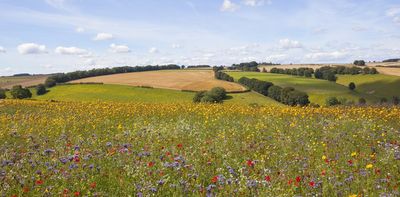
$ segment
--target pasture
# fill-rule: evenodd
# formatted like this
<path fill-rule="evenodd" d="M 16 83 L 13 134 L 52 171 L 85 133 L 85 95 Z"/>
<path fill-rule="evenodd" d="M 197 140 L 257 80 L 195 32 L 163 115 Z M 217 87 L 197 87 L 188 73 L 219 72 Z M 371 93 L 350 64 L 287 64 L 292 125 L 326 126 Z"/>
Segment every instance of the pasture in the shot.
<path fill-rule="evenodd" d="M 240 105 L 168 104 L 132 104 L 73 102 L 50 102 L 6 100 L 0 102 L 0 159 L 2 163 L 0 170 L 2 195 L 9 196 L 159 196 L 283 196 L 329 196 L 334 193 L 343 196 L 363 196 L 398 195 L 400 182 L 399 148 L 400 108 L 363 107 L 325 108 L 253 107 Z"/>
<path fill-rule="evenodd" d="M 87 78 L 82 79 L 73 81 L 70 83 L 76 83 L 99 82 L 107 84 L 129 85 L 134 86 L 147 86 L 157 88 L 169 89 L 178 90 L 190 90 L 194 91 L 209 90 L 214 87 L 221 87 L 225 88 L 229 92 L 245 91 L 245 88 L 238 84 L 219 80 L 214 78 L 214 72 L 211 70 L 163 70 L 161 71 L 157 71 L 139 72 L 118 74 L 102 76 Z"/>

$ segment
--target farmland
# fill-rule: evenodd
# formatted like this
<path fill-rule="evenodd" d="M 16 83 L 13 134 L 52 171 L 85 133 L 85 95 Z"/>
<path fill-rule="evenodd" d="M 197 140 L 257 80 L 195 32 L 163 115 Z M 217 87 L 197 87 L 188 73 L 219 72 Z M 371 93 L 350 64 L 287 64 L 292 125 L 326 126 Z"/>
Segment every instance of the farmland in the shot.
<path fill-rule="evenodd" d="M 228 72 L 229 75 L 233 76 L 236 80 L 241 77 L 256 78 L 262 80 L 269 81 L 277 85 L 284 87 L 293 87 L 298 90 L 308 93 L 310 97 L 310 101 L 322 105 L 324 105 L 327 98 L 334 96 L 340 98 L 345 98 L 348 100 L 352 100 L 356 102 L 360 97 L 365 98 L 368 102 L 373 103 L 378 102 L 380 98 L 385 98 L 389 99 L 395 96 L 400 96 L 400 90 L 397 88 L 400 84 L 400 77 L 383 75 L 338 75 L 338 82 L 336 83 L 323 80 L 280 74 L 249 72 Z M 347 86 L 351 82 L 358 84 L 358 88 L 354 91 L 349 90 Z"/>
<path fill-rule="evenodd" d="M 0 103 L 0 144 L 2 165 L 0 169 L 2 193 L 6 196 L 71 195 L 116 196 L 183 195 L 198 196 L 212 195 L 227 196 L 279 196 L 283 194 L 287 196 L 326 196 L 335 193 L 343 196 L 356 195 L 362 196 L 397 195 L 399 186 L 400 155 L 398 141 L 400 122 L 400 108 L 357 107 L 335 108 L 284 108 L 271 106 L 258 108 L 236 105 L 152 104 L 135 104 L 25 101 L 7 100 Z"/>
<path fill-rule="evenodd" d="M 221 87 L 225 88 L 228 92 L 237 91 L 242 91 L 246 89 L 239 84 L 223 81 L 217 80 L 214 78 L 214 74 L 212 70 L 164 70 L 162 71 L 157 71 L 141 72 L 118 74 L 87 78 L 82 79 L 73 81 L 70 83 L 76 83 L 99 82 L 107 84 L 117 84 L 121 85 L 142 86 L 147 86 L 157 88 L 169 89 L 178 90 L 191 90 L 193 91 L 208 90 L 214 87 Z"/>
<path fill-rule="evenodd" d="M 0 77 L 0 88 L 12 88 L 12 86 L 17 85 L 27 86 L 27 87 L 36 85 L 44 82 L 48 76 L 49 75 L 38 75 L 36 76 L 24 76 Z"/>

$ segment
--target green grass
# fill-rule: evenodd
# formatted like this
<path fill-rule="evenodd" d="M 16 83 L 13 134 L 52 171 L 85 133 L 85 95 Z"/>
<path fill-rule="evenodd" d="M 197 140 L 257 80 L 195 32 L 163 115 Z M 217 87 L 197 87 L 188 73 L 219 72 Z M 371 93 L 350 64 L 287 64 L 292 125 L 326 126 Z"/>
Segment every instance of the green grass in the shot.
<path fill-rule="evenodd" d="M 129 102 L 160 103 L 172 103 L 191 102 L 194 95 L 194 92 L 185 92 L 174 90 L 151 88 L 144 88 L 120 85 L 96 84 L 83 84 L 81 85 L 60 85 L 50 89 L 50 91 L 46 94 L 41 96 L 33 95 L 33 99 L 42 100 L 74 101 L 84 101 Z M 279 103 L 269 98 L 252 92 L 228 94 L 228 99 L 223 103 L 246 105 L 255 103 L 259 105 L 280 105 Z M 34 94 L 35 90 L 30 89 Z"/>
<path fill-rule="evenodd" d="M 300 91 L 306 92 L 310 97 L 310 101 L 317 104 L 324 105 L 327 98 L 334 96 L 338 98 L 345 98 L 357 102 L 360 97 L 366 98 L 368 102 L 375 102 L 377 98 L 364 92 L 350 91 L 346 86 L 332 82 L 311 78 L 300 77 L 288 75 L 280 74 L 265 73 L 249 72 L 229 72 L 229 74 L 237 80 L 242 77 L 255 78 L 260 80 L 269 81 L 279 86 L 284 87 L 292 87 Z"/>
<path fill-rule="evenodd" d="M 347 86 L 350 82 L 354 82 L 356 85 L 356 91 L 361 93 L 370 95 L 372 97 L 377 101 L 382 98 L 386 98 L 389 100 L 391 100 L 393 96 L 400 96 L 400 77 L 380 74 L 376 75 L 339 75 L 337 83 Z"/>

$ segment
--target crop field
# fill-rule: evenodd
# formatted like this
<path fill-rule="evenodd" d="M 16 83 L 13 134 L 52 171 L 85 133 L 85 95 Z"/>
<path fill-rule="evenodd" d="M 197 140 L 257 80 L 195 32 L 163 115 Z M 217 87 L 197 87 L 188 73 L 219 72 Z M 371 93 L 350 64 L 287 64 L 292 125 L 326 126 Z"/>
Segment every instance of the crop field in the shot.
<path fill-rule="evenodd" d="M 48 75 L 40 75 L 36 76 L 26 76 L 8 77 L 0 77 L 0 88 L 6 88 L 10 89 L 11 88 L 15 85 L 29 86 L 33 86 L 44 82 L 47 79 Z"/>
<path fill-rule="evenodd" d="M 144 103 L 191 103 L 194 96 L 194 92 L 187 92 L 174 90 L 151 88 L 143 88 L 124 85 L 100 84 L 80 84 L 78 85 L 61 85 L 51 88 L 47 94 L 39 96 L 35 95 L 34 94 L 33 99 L 42 100 L 71 101 L 75 101 L 94 102 L 98 101 L 103 102 Z M 223 103 L 246 105 L 252 104 L 263 105 L 280 105 L 279 103 L 269 98 L 252 92 L 228 94 L 228 98 Z"/>
<path fill-rule="evenodd" d="M 340 98 L 345 98 L 349 100 L 358 101 L 359 98 L 362 97 L 366 99 L 370 102 L 375 102 L 376 98 L 366 93 L 350 91 L 346 86 L 324 80 L 309 78 L 280 74 L 265 73 L 251 72 L 229 72 L 228 74 L 235 78 L 237 80 L 242 77 L 254 78 L 271 82 L 282 87 L 292 87 L 298 90 L 308 93 L 311 102 L 316 103 L 320 105 L 324 105 L 327 98 L 334 96 Z"/>
<path fill-rule="evenodd" d="M 164 70 L 162 71 L 155 71 L 141 72 L 118 74 L 95 77 L 90 78 L 86 78 L 74 81 L 71 83 L 92 82 L 99 82 L 107 84 L 115 84 L 137 86 L 148 86 L 156 88 L 172 89 L 177 90 L 191 90 L 196 91 L 205 90 L 209 90 L 214 87 L 221 87 L 226 88 L 227 92 L 238 91 L 243 91 L 246 89 L 238 84 L 225 81 L 217 80 L 214 77 L 214 72 L 211 70 Z"/>
<path fill-rule="evenodd" d="M 335 194 L 342 196 L 398 196 L 400 183 L 400 151 L 399 146 L 400 108 L 363 107 L 323 108 L 253 107 L 236 105 L 170 104 L 134 104 L 26 101 L 6 100 L 0 102 L 0 161 L 1 196 L 149 196 L 154 195 L 177 196 L 328 196 Z"/>

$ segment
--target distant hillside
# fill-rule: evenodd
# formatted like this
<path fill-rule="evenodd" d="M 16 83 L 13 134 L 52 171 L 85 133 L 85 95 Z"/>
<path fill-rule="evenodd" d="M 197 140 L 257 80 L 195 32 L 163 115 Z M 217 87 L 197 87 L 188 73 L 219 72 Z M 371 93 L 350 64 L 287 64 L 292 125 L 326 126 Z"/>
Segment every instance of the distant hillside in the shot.
<path fill-rule="evenodd" d="M 382 61 L 385 62 L 400 62 L 400 58 L 395 58 L 397 59 L 389 59 Z"/>

